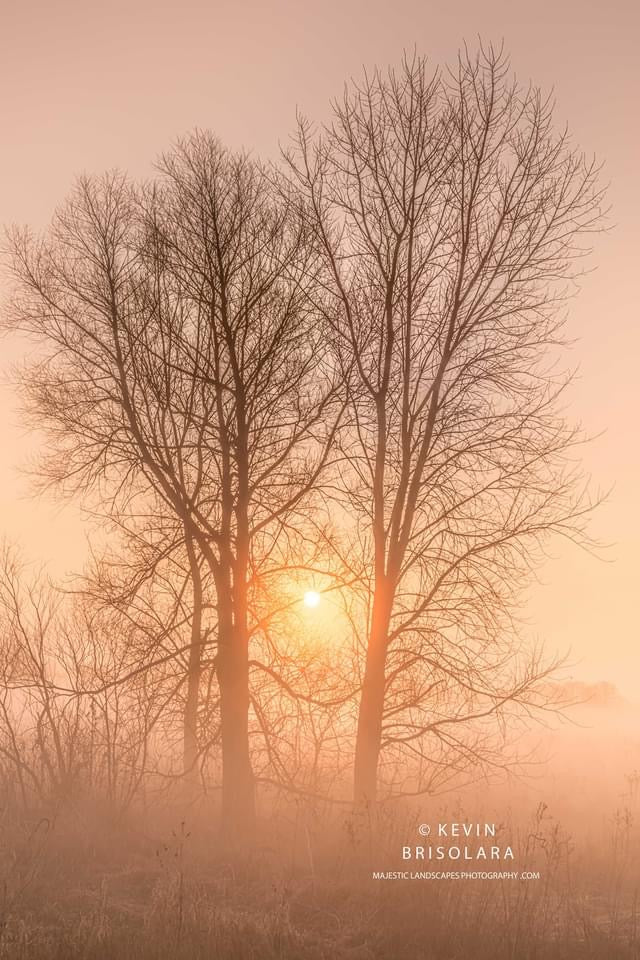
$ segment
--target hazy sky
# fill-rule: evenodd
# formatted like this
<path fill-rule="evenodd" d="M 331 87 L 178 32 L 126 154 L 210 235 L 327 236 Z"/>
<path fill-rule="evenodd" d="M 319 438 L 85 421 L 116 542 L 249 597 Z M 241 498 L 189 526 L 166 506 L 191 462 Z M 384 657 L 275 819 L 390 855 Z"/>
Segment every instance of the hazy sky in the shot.
<path fill-rule="evenodd" d="M 581 373 L 571 395 L 571 411 L 591 433 L 603 433 L 584 453 L 596 487 L 613 490 L 593 521 L 592 532 L 611 545 L 606 564 L 559 544 L 526 608 L 533 633 L 561 649 L 572 646 L 576 677 L 613 679 L 628 696 L 637 697 L 640 672 L 640 642 L 636 607 L 640 525 L 638 491 L 640 484 L 638 359 L 640 344 L 637 305 L 639 198 L 638 179 L 638 5 L 634 0 L 529 2 L 392 0 L 301 2 L 90 2 L 0 1 L 0 87 L 2 146 L 0 153 L 0 220 L 44 225 L 77 174 L 117 166 L 137 175 L 150 174 L 153 158 L 179 134 L 195 126 L 212 128 L 229 146 L 247 146 L 272 157 L 293 127 L 296 106 L 315 119 L 326 115 L 328 97 L 340 92 L 344 79 L 366 66 L 397 61 L 406 47 L 426 53 L 435 64 L 452 61 L 462 40 L 504 40 L 519 78 L 556 90 L 558 122 L 568 121 L 577 143 L 606 162 L 614 229 L 597 240 L 595 272 L 586 279 L 580 297 L 570 305 L 570 333 L 580 338 L 572 353 Z M 20 426 L 13 389 L 7 384 L 0 395 L 0 434 L 4 456 L 0 468 L 0 533 L 23 545 L 29 558 L 44 558 L 61 571 L 82 561 L 85 532 L 75 511 L 49 502 L 26 501 L 30 483 L 17 470 L 38 445 Z M 7 359 L 20 359 L 21 344 L 1 344 Z"/>

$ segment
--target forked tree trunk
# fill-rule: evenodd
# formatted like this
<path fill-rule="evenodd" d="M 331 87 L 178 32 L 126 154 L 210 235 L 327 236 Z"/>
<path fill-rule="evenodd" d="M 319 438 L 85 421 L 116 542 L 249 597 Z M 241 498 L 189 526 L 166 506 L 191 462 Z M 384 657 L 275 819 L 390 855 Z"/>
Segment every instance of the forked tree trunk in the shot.
<path fill-rule="evenodd" d="M 249 646 L 247 577 L 249 564 L 249 461 L 244 384 L 235 353 L 235 343 L 229 331 L 226 327 L 229 338 L 229 348 L 234 374 L 236 401 L 236 453 L 237 487 L 235 507 L 235 554 L 228 568 L 230 590 L 226 594 L 229 600 L 229 616 L 232 621 L 231 644 L 219 653 L 219 679 L 221 695 L 221 710 L 223 777 L 222 822 L 227 835 L 236 846 L 241 845 L 252 837 L 255 825 L 255 786 L 249 747 Z"/>

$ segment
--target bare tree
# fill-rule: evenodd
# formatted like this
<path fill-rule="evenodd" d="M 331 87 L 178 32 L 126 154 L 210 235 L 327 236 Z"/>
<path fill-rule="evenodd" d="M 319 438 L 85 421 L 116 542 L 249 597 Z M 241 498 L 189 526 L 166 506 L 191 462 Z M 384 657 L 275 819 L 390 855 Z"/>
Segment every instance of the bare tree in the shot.
<path fill-rule="evenodd" d="M 119 617 L 129 631 L 136 628 L 143 642 L 130 650 L 129 675 L 156 667 L 160 659 L 166 666 L 172 661 L 175 674 L 184 681 L 174 693 L 174 705 L 182 710 L 182 770 L 185 782 L 194 787 L 198 784 L 200 768 L 204 758 L 199 743 L 199 715 L 201 711 L 201 688 L 206 650 L 216 644 L 215 591 L 202 557 L 187 529 L 167 513 L 162 502 L 155 498 L 146 503 L 147 516 L 119 514 L 117 524 L 112 516 L 109 541 L 93 559 L 74 586 L 74 591 L 88 600 L 94 607 Z"/>
<path fill-rule="evenodd" d="M 202 556 L 215 586 L 217 641 L 215 668 L 220 691 L 223 817 L 229 835 L 249 833 L 254 815 L 254 789 L 249 747 L 249 658 L 248 593 L 281 536 L 327 463 L 337 420 L 335 376 L 324 363 L 325 345 L 309 287 L 314 278 L 313 249 L 305 242 L 306 226 L 292 205 L 247 157 L 230 155 L 208 134 L 197 134 L 178 145 L 162 162 L 160 183 L 138 192 L 120 175 L 80 180 L 70 201 L 58 211 L 47 237 L 38 240 L 19 230 L 12 234 L 13 266 L 19 285 L 8 323 L 36 337 L 44 352 L 23 375 L 28 410 L 48 432 L 52 451 L 43 469 L 46 478 L 108 505 L 114 515 L 144 513 L 151 494 L 179 527 L 193 575 Z M 194 689 L 199 675 L 194 659 L 190 676 Z M 186 726 L 193 727 L 193 698 Z M 192 650 L 198 649 L 196 617 Z"/>
<path fill-rule="evenodd" d="M 0 756 L 6 795 L 18 794 L 23 810 L 55 808 L 82 795 L 100 796 L 112 809 L 121 812 L 132 803 L 150 769 L 148 762 L 152 739 L 166 706 L 167 688 L 175 687 L 173 671 L 130 671 L 132 653 L 139 645 L 145 624 L 134 625 L 104 606 L 61 592 L 39 571 L 29 571 L 14 549 L 4 548 L 0 562 L 0 630 L 2 681 L 0 704 Z"/>
<path fill-rule="evenodd" d="M 459 736 L 465 721 L 503 715 L 510 705 L 532 706 L 536 678 L 546 671 L 535 657 L 516 670 L 510 617 L 519 584 L 548 534 L 579 536 L 587 504 L 567 463 L 567 452 L 578 437 L 562 418 L 558 399 L 568 378 L 553 367 L 555 349 L 562 337 L 561 301 L 577 278 L 582 237 L 598 226 L 601 202 L 596 166 L 572 148 L 567 134 L 554 131 L 551 102 L 533 88 L 522 90 L 511 80 L 503 53 L 482 49 L 475 55 L 464 54 L 450 75 L 429 75 L 426 62 L 417 58 L 384 75 L 378 71 L 346 89 L 329 125 L 317 133 L 301 118 L 296 149 L 286 156 L 325 259 L 336 355 L 345 370 L 350 368 L 350 503 L 361 518 L 372 595 L 358 723 L 354 773 L 355 801 L 374 803 L 381 747 L 395 748 L 416 759 L 421 773 L 413 789 L 427 788 L 440 757 L 428 751 L 434 735 L 449 764 L 460 766 L 478 757 L 483 735 L 466 742 Z"/>
<path fill-rule="evenodd" d="M 20 325 L 44 344 L 40 360 L 24 373 L 23 385 L 28 413 L 48 429 L 51 446 L 41 465 L 41 479 L 84 497 L 84 503 L 104 513 L 118 532 L 124 529 L 141 540 L 135 519 L 153 512 L 146 539 L 157 548 L 153 558 L 147 557 L 146 576 L 154 571 L 160 558 L 170 556 L 184 546 L 194 527 L 189 510 L 195 492 L 207 482 L 207 468 L 202 429 L 193 412 L 199 398 L 194 377 L 175 365 L 175 347 L 161 339 L 166 332 L 149 314 L 153 284 L 158 282 L 158 271 L 150 274 L 139 197 L 123 176 L 114 174 L 97 181 L 81 179 L 71 199 L 57 213 L 47 238 L 33 238 L 25 231 L 14 230 L 11 241 L 13 264 L 22 285 L 9 323 Z M 129 581 L 143 583 L 130 552 Z M 172 623 L 152 633 L 152 642 L 171 634 Z M 193 652 L 191 677 L 197 676 L 198 654 Z M 192 702 L 185 709 L 185 728 L 194 710 Z"/>

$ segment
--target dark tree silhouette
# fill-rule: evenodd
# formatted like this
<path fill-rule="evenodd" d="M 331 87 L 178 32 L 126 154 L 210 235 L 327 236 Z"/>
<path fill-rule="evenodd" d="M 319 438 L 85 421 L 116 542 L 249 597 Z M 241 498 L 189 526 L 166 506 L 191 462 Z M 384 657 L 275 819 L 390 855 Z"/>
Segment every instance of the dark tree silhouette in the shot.
<path fill-rule="evenodd" d="M 223 819 L 228 837 L 250 834 L 254 813 L 254 788 L 249 747 L 249 591 L 327 462 L 339 412 L 334 371 L 325 365 L 325 340 L 310 291 L 315 275 L 313 247 L 306 242 L 307 226 L 287 199 L 248 157 L 230 155 L 208 134 L 195 134 L 162 159 L 159 183 L 137 191 L 120 175 L 80 180 L 70 201 L 57 212 L 47 237 L 34 239 L 25 231 L 13 231 L 13 264 L 19 287 L 8 322 L 37 338 L 42 346 L 41 359 L 25 371 L 23 381 L 28 410 L 49 435 L 51 453 L 42 468 L 45 477 L 79 493 L 108 500 L 112 512 L 140 510 L 139 501 L 153 494 L 182 529 L 184 546 L 203 556 L 215 585 L 217 626 L 216 673 L 219 686 L 223 775 Z M 198 682 L 198 624 L 194 617 L 193 657 L 189 669 L 192 693 Z M 185 746 L 191 750 L 194 699 L 185 714 Z"/>
<path fill-rule="evenodd" d="M 91 598 L 135 636 L 137 662 L 117 666 L 125 684 L 148 664 L 161 701 L 171 690 L 182 716 L 183 774 L 192 778 L 203 756 L 201 716 L 217 715 L 209 741 L 221 750 L 223 820 L 228 838 L 248 835 L 255 816 L 255 758 L 262 778 L 295 789 L 305 743 L 315 757 L 308 784 L 316 783 L 320 751 L 330 742 L 336 769 L 343 768 L 355 690 L 360 689 L 354 767 L 356 803 L 374 803 L 382 754 L 388 783 L 404 775 L 404 790 L 420 792 L 484 758 L 500 763 L 493 734 L 507 718 L 546 705 L 548 664 L 518 641 L 515 611 L 520 588 L 550 534 L 581 538 L 590 504 L 567 454 L 581 436 L 563 419 L 560 397 L 569 377 L 553 365 L 562 334 L 561 303 L 576 283 L 584 236 L 598 227 L 601 201 L 596 170 L 553 125 L 551 101 L 510 81 L 504 56 L 491 50 L 461 57 L 456 72 L 430 76 L 422 59 L 348 87 L 330 125 L 317 134 L 302 120 L 286 176 L 226 150 L 208 133 L 195 133 L 162 157 L 155 181 L 138 188 L 120 174 L 81 179 L 43 238 L 15 229 L 9 237 L 17 288 L 5 324 L 37 339 L 37 354 L 21 375 L 27 411 L 50 441 L 40 474 L 102 514 L 130 547 L 126 559 L 96 567 Z M 327 589 L 341 591 L 342 612 L 357 641 L 365 633 L 362 677 L 352 667 L 352 651 L 292 654 L 296 600 L 288 589 L 311 571 Z M 91 696 L 113 689 L 93 682 Z"/>
<path fill-rule="evenodd" d="M 326 262 L 325 285 L 333 293 L 331 320 L 337 359 L 350 376 L 350 502 L 370 529 L 369 575 L 372 600 L 358 723 L 354 774 L 356 803 L 374 803 L 381 746 L 401 748 L 426 769 L 440 761 L 425 749 L 425 738 L 436 733 L 441 745 L 458 752 L 457 766 L 477 756 L 475 748 L 456 739 L 462 722 L 503 712 L 509 704 L 524 703 L 543 667 L 535 659 L 515 674 L 510 617 L 517 586 L 547 535 L 556 532 L 579 537 L 587 504 L 565 456 L 578 437 L 560 415 L 558 398 L 568 379 L 553 368 L 554 350 L 562 336 L 561 300 L 572 288 L 582 250 L 580 239 L 598 226 L 601 200 L 595 166 L 572 148 L 567 134 L 554 131 L 551 102 L 533 88 L 521 89 L 511 80 L 503 53 L 491 49 L 461 56 L 452 74 L 430 76 L 424 59 L 405 61 L 397 73 L 367 75 L 361 85 L 352 83 L 334 106 L 331 123 L 317 132 L 301 118 L 296 147 L 286 157 Z"/>

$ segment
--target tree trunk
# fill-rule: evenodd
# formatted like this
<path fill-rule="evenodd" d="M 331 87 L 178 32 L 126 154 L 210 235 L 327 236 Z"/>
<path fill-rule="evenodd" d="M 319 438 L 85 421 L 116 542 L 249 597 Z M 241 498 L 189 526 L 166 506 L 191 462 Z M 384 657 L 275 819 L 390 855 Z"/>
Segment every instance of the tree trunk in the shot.
<path fill-rule="evenodd" d="M 255 807 L 254 780 L 250 760 L 248 730 L 249 688 L 248 648 L 246 631 L 235 627 L 231 594 L 231 584 L 227 581 L 226 588 L 218 590 L 218 616 L 219 638 L 217 662 L 220 697 L 222 756 L 222 825 L 225 838 L 234 845 L 240 844 L 252 835 L 255 823 Z"/>
<path fill-rule="evenodd" d="M 188 656 L 187 677 L 187 689 L 184 712 L 183 745 L 183 770 L 185 781 L 194 786 L 198 783 L 198 715 L 202 649 L 202 605 L 203 601 L 202 578 L 197 556 L 190 534 L 186 533 L 185 540 L 191 575 L 193 598 L 193 606 L 191 630 L 191 642 Z"/>
<path fill-rule="evenodd" d="M 250 704 L 249 683 L 249 660 L 248 597 L 247 580 L 249 564 L 249 460 L 244 385 L 235 354 L 235 343 L 230 335 L 230 344 L 236 392 L 236 426 L 237 430 L 236 453 L 237 485 L 235 508 L 235 552 L 230 568 L 232 587 L 230 594 L 233 622 L 233 640 L 227 661 L 222 666 L 227 676 L 220 676 L 221 692 L 223 770 L 223 825 L 237 845 L 252 837 L 255 825 L 255 784 L 250 760 L 248 718 Z"/>
<path fill-rule="evenodd" d="M 364 677 L 359 708 L 354 767 L 354 803 L 357 808 L 371 810 L 375 807 L 377 790 L 377 771 L 381 744 L 385 691 L 385 673 L 386 655 L 392 600 L 389 585 L 385 583 L 376 585 Z"/>

